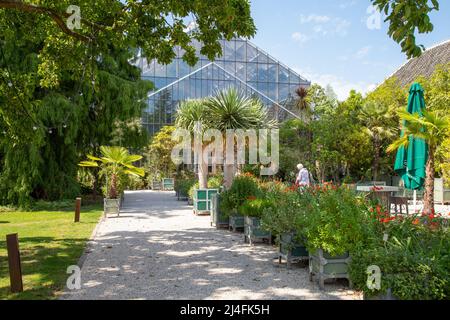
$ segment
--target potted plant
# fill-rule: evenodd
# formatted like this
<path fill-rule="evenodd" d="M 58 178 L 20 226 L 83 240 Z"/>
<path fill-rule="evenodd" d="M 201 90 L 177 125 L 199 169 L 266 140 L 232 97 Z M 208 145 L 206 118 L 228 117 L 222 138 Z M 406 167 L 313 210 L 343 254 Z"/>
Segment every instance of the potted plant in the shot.
<path fill-rule="evenodd" d="M 368 209 L 364 198 L 357 197 L 355 193 L 347 188 L 327 184 L 321 187 L 305 189 L 300 189 L 299 194 L 304 214 L 298 216 L 296 226 L 305 236 L 310 257 L 309 264 L 311 281 L 315 276 L 319 279 L 320 288 L 323 289 L 325 280 L 330 279 L 345 278 L 350 282 L 348 271 L 348 265 L 351 260 L 350 253 L 366 241 L 364 231 L 368 217 Z"/>
<path fill-rule="evenodd" d="M 299 232 L 295 226 L 296 221 L 299 215 L 303 213 L 301 209 L 299 198 L 295 187 L 289 188 L 283 184 L 275 182 L 270 182 L 262 185 L 267 201 L 271 202 L 271 206 L 264 209 L 262 217 L 262 223 L 265 229 L 271 231 L 272 235 L 276 236 L 279 247 L 279 263 L 285 260 L 288 267 L 293 263 L 307 260 L 309 256 L 306 248 L 303 234 Z"/>
<path fill-rule="evenodd" d="M 208 178 L 207 184 L 208 188 L 204 189 L 199 188 L 199 182 L 196 183 L 190 188 L 189 195 L 192 201 L 194 208 L 194 213 L 197 215 L 211 215 L 211 202 L 212 196 L 218 193 L 222 183 L 223 179 L 220 175 L 216 175 Z"/>
<path fill-rule="evenodd" d="M 447 219 L 434 214 L 387 218 L 384 213 L 373 209 L 375 219 L 372 219 L 372 226 L 366 236 L 372 240 L 364 246 L 364 250 L 355 250 L 352 254 L 352 259 L 349 269 L 350 276 L 355 288 L 363 292 L 365 300 L 448 300 L 450 296 L 450 281 L 448 277 L 450 270 L 449 256 L 450 248 L 450 236 Z M 368 266 L 377 266 L 379 274 L 378 286 L 373 286 L 368 271 Z"/>
<path fill-rule="evenodd" d="M 123 195 L 124 180 L 130 175 L 143 177 L 145 173 L 143 169 L 135 167 L 133 163 L 142 159 L 142 156 L 129 154 L 128 150 L 122 147 L 116 147 L 102 146 L 100 148 L 101 154 L 100 158 L 90 155 L 87 156 L 88 160 L 80 162 L 79 166 L 84 167 L 89 167 L 100 168 L 100 176 L 105 178 L 106 182 L 104 188 L 105 197 L 104 202 L 104 212 L 105 216 L 109 213 L 114 213 L 119 214 Z"/>
<path fill-rule="evenodd" d="M 195 183 L 196 179 L 194 178 L 181 178 L 175 180 L 174 188 L 176 192 L 177 199 L 180 200 L 188 200 L 189 196 L 189 191 L 191 188 Z"/>
<path fill-rule="evenodd" d="M 261 218 L 265 209 L 272 207 L 272 203 L 266 199 L 264 199 L 253 197 L 249 197 L 242 206 L 240 206 L 238 211 L 244 216 L 244 241 L 249 242 L 251 246 L 255 240 L 267 241 L 270 245 L 271 243 L 272 235 L 270 231 L 265 230 L 261 225 Z"/>
<path fill-rule="evenodd" d="M 257 196 L 261 194 L 257 179 L 251 175 L 245 174 L 236 177 L 233 182 L 230 188 L 221 194 L 220 210 L 227 216 L 229 217 L 229 226 L 230 230 L 237 231 L 244 229 L 244 217 L 238 209 L 243 205 L 248 198 Z"/>
<path fill-rule="evenodd" d="M 228 228 L 229 226 L 229 218 L 223 212 L 220 207 L 221 195 L 220 193 L 219 193 L 212 196 L 211 203 L 212 208 L 211 209 L 211 226 L 215 226 L 217 229 L 225 227 Z"/>

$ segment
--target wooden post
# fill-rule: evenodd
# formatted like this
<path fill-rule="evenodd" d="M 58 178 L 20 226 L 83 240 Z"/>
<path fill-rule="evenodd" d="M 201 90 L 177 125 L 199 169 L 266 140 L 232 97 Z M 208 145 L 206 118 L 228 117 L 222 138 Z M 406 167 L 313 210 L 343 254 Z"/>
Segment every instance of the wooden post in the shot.
<path fill-rule="evenodd" d="M 10 284 L 11 292 L 15 293 L 22 292 L 23 290 L 22 274 L 20 257 L 18 237 L 18 233 L 14 234 L 10 234 L 6 236 L 8 257 L 10 278 Z"/>
<path fill-rule="evenodd" d="M 80 220 L 81 201 L 81 198 L 76 198 L 75 211 L 75 217 L 74 222 L 79 222 Z"/>

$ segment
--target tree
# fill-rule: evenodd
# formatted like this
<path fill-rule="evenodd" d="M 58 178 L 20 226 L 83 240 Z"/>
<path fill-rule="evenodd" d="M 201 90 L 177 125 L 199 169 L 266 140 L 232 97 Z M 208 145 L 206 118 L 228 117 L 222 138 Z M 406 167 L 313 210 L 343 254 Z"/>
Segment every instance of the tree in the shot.
<path fill-rule="evenodd" d="M 176 115 L 175 126 L 189 131 L 191 135 L 198 134 L 203 136 L 204 131 L 209 128 L 209 124 L 204 100 L 199 99 L 197 100 L 188 100 L 181 102 Z M 207 186 L 208 164 L 204 162 L 202 158 L 199 161 L 198 169 L 199 187 L 206 190 Z M 203 156 L 204 149 L 208 146 L 202 143 L 200 152 Z"/>
<path fill-rule="evenodd" d="M 107 177 L 107 182 L 109 182 L 109 187 L 107 184 L 107 195 L 109 199 L 117 199 L 119 191 L 118 188 L 119 180 L 122 175 L 144 176 L 144 170 L 140 168 L 135 167 L 133 163 L 142 159 L 142 156 L 136 155 L 130 155 L 126 148 L 120 147 L 113 147 L 103 146 L 99 148 L 103 157 L 99 158 L 89 155 L 87 156 L 89 160 L 80 162 L 78 166 L 85 167 L 90 167 L 101 168 L 101 173 Z"/>
<path fill-rule="evenodd" d="M 389 146 L 388 151 L 389 152 L 396 150 L 402 146 L 407 147 L 411 137 L 418 139 L 423 139 L 428 145 L 428 157 L 426 165 L 425 194 L 424 192 L 424 213 L 434 213 L 434 189 L 435 167 L 435 154 L 438 149 L 448 137 L 450 122 L 448 119 L 448 115 L 437 112 L 423 110 L 423 117 L 418 114 L 412 115 L 406 111 L 400 111 L 399 114 L 401 119 L 405 122 L 404 129 L 404 135 L 395 141 Z"/>
<path fill-rule="evenodd" d="M 430 12 L 439 10 L 439 1 L 437 0 L 423 0 L 408 1 L 400 0 L 371 0 L 372 3 L 381 11 L 387 15 L 386 21 L 390 22 L 389 23 L 388 35 L 395 41 L 401 45 L 402 51 L 410 58 L 419 56 L 425 48 L 416 44 L 415 34 L 416 30 L 420 33 L 428 33 L 433 31 L 433 25 L 430 20 Z"/>
<path fill-rule="evenodd" d="M 205 110 L 210 127 L 219 130 L 222 134 L 225 142 L 226 131 L 240 129 L 245 130 L 252 129 L 256 130 L 266 128 L 271 128 L 275 126 L 275 122 L 269 119 L 267 110 L 260 100 L 248 97 L 243 92 L 233 88 L 220 91 L 213 96 L 205 100 Z M 231 187 L 235 173 L 235 165 L 224 163 L 224 186 L 227 188 Z M 224 144 L 224 154 L 226 149 L 226 141 Z"/>
<path fill-rule="evenodd" d="M 130 122 L 141 116 L 146 104 L 146 95 L 152 88 L 151 83 L 141 80 L 141 71 L 132 63 L 140 56 L 168 64 L 175 56 L 175 51 L 179 46 L 185 52 L 183 59 L 193 66 L 198 58 L 191 41 L 200 41 L 203 45 L 201 53 L 212 59 L 221 54 L 220 38 L 252 37 L 256 30 L 250 15 L 250 6 L 247 0 L 237 0 L 224 3 L 218 0 L 204 1 L 159 0 L 143 1 L 100 0 L 95 2 L 86 0 L 75 1 L 81 10 L 81 29 L 72 30 L 65 25 L 70 15 L 66 11 L 72 1 L 29 1 L 12 0 L 0 2 L 0 123 L 0 202 L 26 205 L 32 197 L 53 200 L 75 196 L 80 190 L 76 180 L 79 158 L 88 152 L 95 154 L 99 152 L 99 147 L 113 142 L 125 145 L 132 144 L 134 150 L 145 140 Z M 194 16 L 198 27 L 187 33 L 185 26 L 188 16 Z"/>
<path fill-rule="evenodd" d="M 145 157 L 146 159 L 146 167 L 151 179 L 156 177 L 160 178 L 173 176 L 176 172 L 176 166 L 173 162 L 171 158 L 171 154 L 173 149 L 176 145 L 175 141 L 172 140 L 172 133 L 176 130 L 175 126 L 165 126 L 155 135 L 153 136 L 149 146 L 148 151 Z"/>

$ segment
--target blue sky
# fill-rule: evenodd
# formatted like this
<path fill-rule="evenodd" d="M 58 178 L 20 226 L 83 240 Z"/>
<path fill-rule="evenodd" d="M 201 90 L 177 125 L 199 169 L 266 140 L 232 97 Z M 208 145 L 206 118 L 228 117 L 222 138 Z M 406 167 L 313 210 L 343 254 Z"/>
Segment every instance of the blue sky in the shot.
<path fill-rule="evenodd" d="M 368 29 L 367 22 L 371 14 L 366 12 L 370 4 L 370 0 L 252 0 L 252 14 L 259 32 L 252 41 L 260 47 L 282 62 L 294 69 L 307 79 L 325 86 L 329 84 L 333 87 L 340 99 L 345 99 L 352 88 L 362 92 L 369 91 L 400 67 L 407 60 L 399 45 L 387 36 L 387 24 L 381 19 L 381 29 Z M 450 39 L 450 0 L 440 0 L 441 6 L 440 11 L 432 14 L 431 18 L 435 28 L 432 33 L 417 36 L 418 43 L 429 47 L 446 40 Z"/>

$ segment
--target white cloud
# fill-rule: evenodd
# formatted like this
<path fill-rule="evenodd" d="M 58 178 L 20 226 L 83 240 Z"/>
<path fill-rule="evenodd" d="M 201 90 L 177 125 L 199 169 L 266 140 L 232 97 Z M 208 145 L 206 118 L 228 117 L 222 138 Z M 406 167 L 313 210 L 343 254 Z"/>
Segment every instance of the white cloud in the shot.
<path fill-rule="evenodd" d="M 325 88 L 328 84 L 332 87 L 338 97 L 340 101 L 347 99 L 351 90 L 355 90 L 360 93 L 365 94 L 375 89 L 376 88 L 376 84 L 364 81 L 352 82 L 344 79 L 344 78 L 331 74 L 320 74 L 294 68 L 299 74 L 305 77 L 313 83 L 316 83 L 320 85 Z"/>
<path fill-rule="evenodd" d="M 362 59 L 367 56 L 372 48 L 371 46 L 366 46 L 360 49 L 356 52 L 355 57 L 357 59 Z"/>
<path fill-rule="evenodd" d="M 328 16 L 324 15 L 311 14 L 307 16 L 306 16 L 302 14 L 300 17 L 300 21 L 302 24 L 311 23 L 325 23 L 330 21 L 332 19 Z"/>
<path fill-rule="evenodd" d="M 347 8 L 355 6 L 357 3 L 357 1 L 355 0 L 350 0 L 352 1 L 348 1 L 340 4 L 339 7 L 339 8 L 343 9 L 347 9 Z"/>
<path fill-rule="evenodd" d="M 350 22 L 342 18 L 338 17 L 332 17 L 324 15 L 312 14 L 306 16 L 300 14 L 300 24 L 308 24 L 312 25 L 312 33 L 313 35 L 309 38 L 316 38 L 319 36 L 330 36 L 337 35 L 342 37 L 347 35 L 349 27 L 352 26 Z"/>
<path fill-rule="evenodd" d="M 307 42 L 310 38 L 310 37 L 306 35 L 299 32 L 296 32 L 292 34 L 292 39 L 296 41 L 296 42 L 303 43 Z"/>

